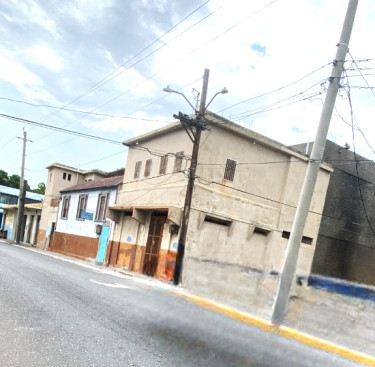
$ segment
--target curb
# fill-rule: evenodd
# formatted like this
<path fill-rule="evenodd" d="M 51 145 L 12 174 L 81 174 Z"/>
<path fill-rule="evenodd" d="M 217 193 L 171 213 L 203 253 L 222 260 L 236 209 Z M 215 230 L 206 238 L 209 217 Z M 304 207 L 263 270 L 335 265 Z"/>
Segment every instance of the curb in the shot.
<path fill-rule="evenodd" d="M 272 324 L 270 321 L 219 303 L 206 298 L 194 295 L 181 290 L 175 294 L 177 294 L 182 298 L 203 307 L 223 314 L 233 319 L 256 327 L 268 332 L 273 332 L 283 337 L 297 341 L 303 344 L 338 356 L 348 360 L 370 366 L 375 366 L 375 357 L 335 344 L 323 339 L 307 334 L 286 326 L 280 326 Z"/>

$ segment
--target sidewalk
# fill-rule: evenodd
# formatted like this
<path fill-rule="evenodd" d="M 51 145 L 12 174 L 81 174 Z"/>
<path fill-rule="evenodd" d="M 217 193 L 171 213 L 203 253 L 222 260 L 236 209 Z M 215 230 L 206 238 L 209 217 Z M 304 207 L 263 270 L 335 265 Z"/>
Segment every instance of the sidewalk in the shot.
<path fill-rule="evenodd" d="M 275 332 L 285 337 L 294 339 L 306 344 L 370 366 L 375 366 L 375 300 L 359 298 L 330 292 L 305 285 L 297 286 L 291 298 L 284 325 L 278 328 L 270 323 L 269 310 L 259 309 L 253 306 L 246 307 L 223 299 L 214 299 L 207 295 L 199 295 L 180 286 L 174 287 L 168 283 L 120 268 L 114 268 L 98 265 L 91 261 L 83 261 L 57 253 L 37 249 L 26 244 L 20 244 L 20 246 L 58 258 L 84 266 L 100 268 L 109 272 L 117 273 L 159 286 L 189 301 L 224 314 L 237 320 L 244 322 L 271 332 Z M 0 240 L 9 244 L 15 244 L 11 241 Z"/>

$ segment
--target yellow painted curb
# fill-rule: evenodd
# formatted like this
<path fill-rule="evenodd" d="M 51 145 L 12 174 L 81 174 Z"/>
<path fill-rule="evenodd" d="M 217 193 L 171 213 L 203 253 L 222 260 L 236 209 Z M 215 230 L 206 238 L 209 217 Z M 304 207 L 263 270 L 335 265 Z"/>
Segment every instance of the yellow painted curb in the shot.
<path fill-rule="evenodd" d="M 234 319 L 257 327 L 265 331 L 274 332 L 281 336 L 292 339 L 304 344 L 339 356 L 343 358 L 369 366 L 375 366 L 375 358 L 369 355 L 349 349 L 345 347 L 337 345 L 325 340 L 306 334 L 285 326 L 278 326 L 273 324 L 269 321 L 242 311 L 237 310 L 229 306 L 224 305 L 208 299 L 185 292 L 181 291 L 175 293 L 183 298 L 208 309 L 214 310 Z"/>

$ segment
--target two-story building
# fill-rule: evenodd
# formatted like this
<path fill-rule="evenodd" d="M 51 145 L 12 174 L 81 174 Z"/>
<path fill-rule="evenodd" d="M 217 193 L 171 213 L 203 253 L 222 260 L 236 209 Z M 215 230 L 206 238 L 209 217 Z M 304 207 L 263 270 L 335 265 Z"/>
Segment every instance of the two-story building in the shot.
<path fill-rule="evenodd" d="M 37 247 L 45 249 L 49 247 L 51 237 L 55 229 L 57 219 L 58 209 L 60 201 L 60 191 L 80 183 L 82 182 L 91 181 L 107 177 L 114 174 L 98 170 L 82 170 L 58 163 L 54 163 L 46 167 L 48 169 L 45 194 L 42 207 L 42 211 L 37 242 Z"/>
<path fill-rule="evenodd" d="M 224 295 L 240 299 L 247 299 L 260 289 L 267 290 L 267 281 L 271 279 L 273 295 L 276 281 L 281 268 L 308 162 L 308 157 L 290 149 L 279 143 L 213 114 L 209 113 L 205 116 L 210 127 L 202 133 L 194 191 L 187 234 L 185 256 L 183 266 L 183 283 L 194 289 L 216 295 Z M 109 265 L 122 266 L 157 278 L 171 279 L 173 274 L 184 203 L 192 149 L 192 142 L 179 122 L 124 142 L 129 148 L 125 175 L 115 206 L 109 206 L 108 214 L 116 223 L 108 254 Z M 322 164 L 307 221 L 297 266 L 298 274 L 310 274 L 313 257 L 331 169 L 330 165 Z"/>

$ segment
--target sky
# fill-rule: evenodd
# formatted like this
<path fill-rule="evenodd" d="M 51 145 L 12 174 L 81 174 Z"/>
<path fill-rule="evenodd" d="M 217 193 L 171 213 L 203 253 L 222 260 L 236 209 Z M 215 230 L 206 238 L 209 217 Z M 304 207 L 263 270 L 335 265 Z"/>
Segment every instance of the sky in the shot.
<path fill-rule="evenodd" d="M 0 2 L 0 122 L 2 140 L 0 147 L 0 168 L 11 174 L 21 174 L 23 130 L 27 133 L 25 177 L 32 188 L 47 180 L 47 165 L 57 162 L 85 170 L 94 169 L 110 171 L 125 167 L 127 149 L 121 142 L 173 122 L 173 114 L 180 112 L 191 114 L 193 110 L 181 95 L 164 93 L 166 86 L 183 93 L 193 106 L 197 105 L 205 67 L 210 70 L 208 100 L 225 86 L 230 93 L 217 95 L 210 105 L 209 110 L 286 145 L 296 144 L 314 140 L 343 23 L 349 0 L 189 0 L 102 0 L 9 0 Z M 343 78 L 327 138 L 341 145 L 347 143 L 359 154 L 374 160 L 375 132 L 372 119 L 375 114 L 375 1 L 360 0 L 356 16 Z M 51 130 L 41 124 L 68 131 Z M 72 131 L 91 136 L 76 136 Z"/>

